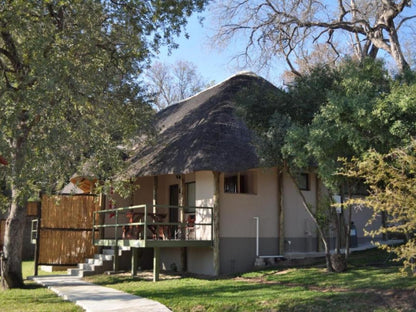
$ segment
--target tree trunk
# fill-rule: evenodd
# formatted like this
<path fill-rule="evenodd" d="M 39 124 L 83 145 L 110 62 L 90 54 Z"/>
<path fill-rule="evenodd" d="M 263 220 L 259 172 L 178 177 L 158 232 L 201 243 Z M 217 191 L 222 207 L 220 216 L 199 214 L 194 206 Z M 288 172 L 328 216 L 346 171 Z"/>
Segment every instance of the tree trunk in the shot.
<path fill-rule="evenodd" d="M 336 273 L 344 272 L 347 268 L 347 266 L 345 254 L 332 254 L 330 258 L 331 258 L 331 263 L 333 271 L 338 272 Z"/>
<path fill-rule="evenodd" d="M 17 201 L 18 191 L 12 186 L 12 202 L 10 212 L 6 222 L 5 234 L 3 252 L 4 250 L 4 256 L 2 272 L 3 272 L 3 289 L 21 288 L 24 286 L 22 274 L 22 253 L 23 237 L 25 222 L 26 211 L 24 207 L 19 206 Z"/>
<path fill-rule="evenodd" d="M 304 207 L 310 216 L 312 220 L 315 224 L 317 228 L 322 242 L 324 246 L 327 270 L 331 272 L 333 271 L 333 268 L 331 264 L 331 258 L 327 240 L 326 239 L 323 231 L 321 226 L 318 222 L 310 208 L 307 202 L 305 197 L 299 187 L 295 179 L 289 171 L 287 171 L 290 178 L 294 184 L 296 189 L 302 200 L 302 203 Z"/>
<path fill-rule="evenodd" d="M 406 61 L 402 51 L 398 37 L 397 31 L 395 27 L 390 27 L 389 30 L 389 38 L 391 50 L 390 53 L 393 58 L 395 61 L 398 69 L 401 74 L 410 68 L 408 63 Z"/>
<path fill-rule="evenodd" d="M 349 204 L 348 209 L 348 222 L 346 226 L 345 235 L 345 255 L 347 261 L 350 253 L 351 237 L 350 237 L 352 217 L 351 207 Z"/>

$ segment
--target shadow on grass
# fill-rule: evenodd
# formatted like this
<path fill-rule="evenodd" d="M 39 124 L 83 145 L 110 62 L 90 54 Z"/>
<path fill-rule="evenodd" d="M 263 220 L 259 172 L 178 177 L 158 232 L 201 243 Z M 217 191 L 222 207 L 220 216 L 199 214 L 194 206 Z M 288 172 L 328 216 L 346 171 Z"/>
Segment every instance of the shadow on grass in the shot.
<path fill-rule="evenodd" d="M 311 288 L 305 285 L 266 284 L 227 280 L 204 280 L 187 279 L 173 283 L 169 281 L 162 281 L 157 283 L 130 281 L 124 280 L 117 288 L 135 295 L 147 297 L 162 302 L 175 311 L 192 311 L 197 307 L 196 311 L 274 311 L 370 311 L 382 308 L 391 308 L 403 311 L 412 311 L 415 303 L 410 301 L 411 293 L 407 293 L 406 300 L 397 300 L 397 293 L 390 293 L 374 290 L 366 290 L 320 289 Z"/>
<path fill-rule="evenodd" d="M 102 285 L 109 285 L 120 290 L 136 295 L 150 298 L 161 302 L 175 311 L 314 311 L 362 311 L 385 310 L 416 311 L 416 286 L 414 278 L 403 276 L 398 271 L 398 267 L 387 264 L 391 259 L 384 253 L 376 250 L 369 253 L 357 253 L 351 257 L 351 264 L 347 272 L 341 273 L 328 273 L 323 267 L 316 267 L 289 269 L 273 269 L 242 274 L 239 278 L 230 277 L 217 279 L 186 278 L 160 281 L 155 283 L 128 276 L 98 276 L 93 278 L 93 282 Z M 365 265 L 366 261 L 375 265 Z"/>
<path fill-rule="evenodd" d="M 38 284 L 34 282 L 25 282 L 23 289 L 28 290 L 32 290 L 44 288 L 43 286 Z"/>

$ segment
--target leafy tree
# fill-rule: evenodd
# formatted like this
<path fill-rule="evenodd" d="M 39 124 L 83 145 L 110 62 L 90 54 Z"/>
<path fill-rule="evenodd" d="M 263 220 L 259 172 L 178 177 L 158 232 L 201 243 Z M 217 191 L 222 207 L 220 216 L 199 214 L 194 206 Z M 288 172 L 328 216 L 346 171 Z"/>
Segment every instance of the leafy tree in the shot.
<path fill-rule="evenodd" d="M 346 195 L 351 196 L 359 181 L 349 179 L 335 174 L 342 165 L 338 157 L 345 157 L 349 159 L 356 155 L 360 155 L 372 147 L 382 147 L 380 137 L 384 133 L 378 130 L 380 125 L 372 115 L 379 98 L 389 91 L 390 81 L 382 62 L 367 59 L 362 62 L 348 60 L 336 69 L 337 77 L 331 88 L 327 89 L 325 100 L 314 116 L 310 124 L 294 127 L 289 131 L 285 148 L 288 157 L 293 158 L 295 163 L 299 166 L 307 166 L 307 161 L 315 163 L 319 177 L 331 194 L 340 194 L 342 203 L 345 199 Z M 346 226 L 344 225 L 343 210 L 334 219 L 337 236 L 336 252 L 340 254 L 341 242 L 345 235 L 346 255 L 348 255 L 349 241 L 349 234 L 351 219 L 351 207 L 348 205 L 348 221 Z"/>
<path fill-rule="evenodd" d="M 416 140 L 416 97 L 416 83 L 412 74 L 407 81 L 399 80 L 394 82 L 390 92 L 384 97 L 378 99 L 371 116 L 378 121 L 378 130 L 384 134 L 379 136 L 382 148 L 373 148 L 351 159 L 343 158 L 343 167 L 339 169 L 339 176 L 344 177 L 363 180 L 367 186 L 369 194 L 365 198 L 348 201 L 352 205 L 364 205 L 373 209 L 373 220 L 382 215 L 386 215 L 388 220 L 379 228 L 367 234 L 374 236 L 382 234 L 383 236 L 400 234 L 406 238 L 405 244 L 397 247 L 382 246 L 397 255 L 397 260 L 403 260 L 404 268 L 411 268 L 415 273 L 415 233 L 416 227 L 415 200 Z"/>
<path fill-rule="evenodd" d="M 321 239 L 325 249 L 328 270 L 332 270 L 329 247 L 324 230 L 325 224 L 321 222 L 324 218 L 318 212 L 314 212 L 301 191 L 295 176 L 300 170 L 309 168 L 311 164 L 311 158 L 304 153 L 294 154 L 288 153 L 288 149 L 293 150 L 304 150 L 304 139 L 290 142 L 297 145 L 288 147 L 288 135 L 296 129 L 300 132 L 304 132 L 312 121 L 314 115 L 325 101 L 326 97 L 326 88 L 330 88 L 336 81 L 337 74 L 326 66 L 320 66 L 311 71 L 310 75 L 295 78 L 294 83 L 286 89 L 279 89 L 275 92 L 266 93 L 251 89 L 243 92 L 239 101 L 239 113 L 246 121 L 248 125 L 257 135 L 256 146 L 264 166 L 276 166 L 280 169 L 279 176 L 280 181 L 279 185 L 282 187 L 283 172 L 288 173 L 300 196 L 304 207 L 317 227 Z"/>
<path fill-rule="evenodd" d="M 311 75 L 297 78 L 290 87 L 266 108 L 257 107 L 255 102 L 247 106 L 245 117 L 252 121 L 248 123 L 259 135 L 259 151 L 263 158 L 272 165 L 283 165 L 296 185 L 295 175 L 297 171 L 315 166 L 321 180 L 330 192 L 342 195 L 346 189 L 350 194 L 355 183 L 360 182 L 335 174 L 344 165 L 338 158 L 343 157 L 349 159 L 363 154 L 371 148 L 384 151 L 392 146 L 393 142 L 400 144 L 407 135 L 413 135 L 416 110 L 410 105 L 403 106 L 397 95 L 413 94 L 406 90 L 390 94 L 392 82 L 381 61 L 366 59 L 361 62 L 347 60 L 338 68 L 321 67 L 315 69 Z M 304 198 L 303 204 L 317 226 L 327 253 L 327 268 L 331 269 L 328 248 L 323 229 L 326 224 L 320 224 L 320 220 L 328 220 L 310 209 L 309 205 Z M 343 218 L 339 218 L 337 226 L 340 232 L 338 236 L 340 241 Z M 349 230 L 349 221 L 346 227 L 346 234 Z M 252 127 L 260 122 L 263 126 Z M 398 84 L 404 89 L 404 83 Z M 352 214 L 349 208 L 349 220 Z M 393 132 L 398 135 L 392 137 Z"/>
<path fill-rule="evenodd" d="M 341 78 L 327 93 L 327 100 L 314 117 L 309 129 L 306 146 L 306 152 L 316 161 L 319 174 L 327 187 L 337 193 L 341 190 L 342 181 L 338 181 L 334 174 L 341 164 L 338 160 L 339 156 L 349 158 L 361 154 L 371 148 L 383 148 L 382 139 L 384 134 L 378 130 L 377 120 L 373 116 L 373 112 L 380 97 L 389 92 L 390 80 L 382 62 L 367 59 L 363 62 L 347 61 L 337 69 Z"/>
<path fill-rule="evenodd" d="M 326 1 L 320 0 L 294 0 L 282 1 L 276 0 L 258 1 L 228 0 L 218 4 L 216 13 L 220 25 L 215 37 L 216 41 L 221 44 L 233 42 L 237 36 L 241 35 L 246 38 L 245 50 L 240 54 L 247 62 L 254 58 L 262 66 L 266 65 L 277 56 L 284 58 L 292 72 L 298 75 L 302 74 L 296 66 L 304 63 L 303 59 L 312 57 L 308 51 L 320 45 L 327 45 L 335 54 L 328 54 L 333 62 L 339 56 L 344 57 L 348 55 L 362 61 L 367 57 L 376 58 L 381 50 L 393 59 L 399 72 L 406 70 L 409 66 L 403 52 L 403 41 L 405 26 L 410 24 L 415 17 L 411 12 L 412 4 L 410 0 L 373 0 L 369 1 L 353 0 Z"/>
<path fill-rule="evenodd" d="M 388 218 L 387 223 L 379 228 L 369 232 L 369 235 L 374 236 L 382 234 L 384 235 L 388 234 L 394 236 L 401 235 L 406 239 L 403 245 L 395 246 L 381 245 L 381 247 L 397 255 L 396 260 L 403 261 L 403 270 L 408 268 L 416 275 L 416 263 L 415 261 L 416 249 L 416 141 L 413 139 L 407 147 L 397 148 L 386 154 L 382 154 L 372 150 L 360 159 L 355 159 L 351 162 L 346 164 L 347 169 L 343 171 L 346 176 L 351 177 L 364 179 L 369 189 L 369 194 L 364 198 L 357 200 L 350 200 L 351 204 L 367 206 L 373 208 L 373 220 L 381 214 L 387 214 Z"/>
<path fill-rule="evenodd" d="M 120 150 L 116 147 L 132 134 L 147 131 L 146 123 L 152 113 L 137 78 L 152 55 L 163 44 L 175 49 L 174 37 L 180 33 L 186 23 L 186 18 L 194 11 L 202 11 L 207 1 L 202 0 L 180 1 L 139 1 L 135 0 L 111 1 L 3 1 L 0 5 L 0 98 L 0 152 L 9 164 L 0 168 L 8 193 L 9 206 L 4 248 L 3 274 L 6 288 L 22 287 L 21 253 L 26 200 L 41 190 L 50 191 L 57 187 L 57 182 L 67 180 L 77 165 L 89 159 L 88 171 L 103 180 L 112 176 L 119 167 Z"/>
<path fill-rule="evenodd" d="M 154 104 L 158 110 L 165 108 L 169 105 L 191 96 L 201 91 L 209 85 L 197 71 L 196 65 L 188 61 L 178 61 L 172 65 L 156 62 L 146 71 L 146 75 L 151 92 L 154 98 L 153 100 Z"/>

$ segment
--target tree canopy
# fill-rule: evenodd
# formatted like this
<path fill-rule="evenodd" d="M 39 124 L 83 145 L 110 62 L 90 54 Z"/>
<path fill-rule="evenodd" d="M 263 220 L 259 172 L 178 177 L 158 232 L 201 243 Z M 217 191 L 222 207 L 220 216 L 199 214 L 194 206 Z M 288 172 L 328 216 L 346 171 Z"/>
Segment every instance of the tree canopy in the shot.
<path fill-rule="evenodd" d="M 257 148 L 266 165 L 285 165 L 287 169 L 293 173 L 314 168 L 320 179 L 332 194 L 342 194 L 347 186 L 353 186 L 362 179 L 358 177 L 352 178 L 337 173 L 344 168 L 344 160 L 351 160 L 355 157 L 363 157 L 371 149 L 379 153 L 387 153 L 391 148 L 405 146 L 416 134 L 416 113 L 414 97 L 414 86 L 412 74 L 394 79 L 389 76 L 383 62 L 368 58 L 360 62 L 346 59 L 338 67 L 320 66 L 312 70 L 310 74 L 295 78 L 294 83 L 287 88 L 281 90 L 275 94 L 262 96 L 274 97 L 274 101 L 258 101 L 262 103 L 273 103 L 264 107 L 254 101 L 250 101 L 250 94 L 241 102 L 242 116 L 248 121 L 248 125 L 257 133 Z M 312 214 L 306 203 L 305 208 Z M 317 223 L 319 216 L 315 215 Z"/>
<path fill-rule="evenodd" d="M 111 1 L 29 1 L 18 0 L 3 2 L 0 6 L 0 97 L 0 154 L 9 164 L 0 168 L 9 204 L 4 251 L 7 260 L 3 270 L 8 288 L 22 286 L 20 262 L 23 225 L 25 211 L 23 205 L 28 198 L 39 191 L 54 190 L 59 182 L 67 180 L 77 166 L 89 159 L 88 172 L 101 179 L 105 179 L 114 175 L 120 155 L 120 146 L 128 144 L 128 138 L 133 134 L 145 133 L 148 129 L 147 123 L 153 112 L 142 89 L 138 76 L 162 44 L 175 49 L 174 37 L 182 31 L 191 12 L 203 10 L 207 1 L 203 0 L 169 1 L 139 1 L 135 0 Z"/>
<path fill-rule="evenodd" d="M 416 275 L 416 264 L 414 260 L 416 249 L 416 178 L 415 174 L 416 170 L 416 141 L 413 139 L 407 146 L 396 148 L 385 154 L 382 154 L 372 150 L 367 153 L 359 159 L 355 159 L 345 164 L 346 167 L 342 174 L 349 177 L 363 179 L 369 190 L 368 196 L 360 199 L 351 199 L 350 203 L 356 205 L 370 207 L 373 209 L 373 217 L 370 222 L 376 220 L 378 216 L 384 214 L 388 216 L 386 223 L 382 226 L 367 233 L 373 237 L 377 235 L 384 235 L 390 238 L 395 238 L 404 239 L 404 244 L 395 246 L 382 245 L 382 248 L 386 249 L 396 255 L 396 261 L 403 261 L 403 270 L 410 269 L 411 273 Z"/>

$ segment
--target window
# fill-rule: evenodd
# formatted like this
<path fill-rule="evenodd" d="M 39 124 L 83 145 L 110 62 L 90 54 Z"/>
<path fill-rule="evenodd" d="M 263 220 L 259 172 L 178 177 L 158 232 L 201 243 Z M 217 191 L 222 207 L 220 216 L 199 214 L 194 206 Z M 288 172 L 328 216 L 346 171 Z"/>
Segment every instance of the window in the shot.
<path fill-rule="evenodd" d="M 256 172 L 252 171 L 244 171 L 246 172 L 233 173 L 229 173 L 224 175 L 224 193 L 234 193 L 253 194 L 257 194 L 257 179 Z"/>
<path fill-rule="evenodd" d="M 297 182 L 300 190 L 308 191 L 310 190 L 309 179 L 309 174 L 307 173 L 302 173 L 297 176 Z"/>
<path fill-rule="evenodd" d="M 234 175 L 230 176 L 225 176 L 224 179 L 224 191 L 228 193 L 238 193 L 238 177 L 237 175 Z"/>
<path fill-rule="evenodd" d="M 195 182 L 189 182 L 191 183 L 186 183 L 186 206 L 192 208 L 187 208 L 185 211 L 185 213 L 195 213 L 195 208 L 194 208 L 196 204 L 196 195 Z"/>

